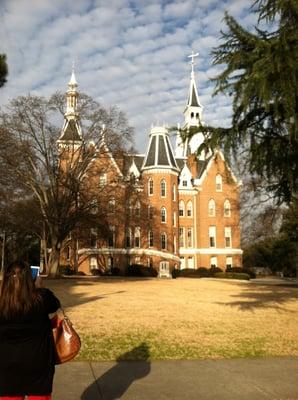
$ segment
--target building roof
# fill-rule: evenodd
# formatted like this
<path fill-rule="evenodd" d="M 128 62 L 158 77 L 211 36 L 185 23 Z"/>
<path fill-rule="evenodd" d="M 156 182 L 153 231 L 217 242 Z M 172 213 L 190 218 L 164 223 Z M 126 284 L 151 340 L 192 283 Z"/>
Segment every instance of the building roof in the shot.
<path fill-rule="evenodd" d="M 173 154 L 172 148 L 170 143 L 167 129 L 164 127 L 153 127 L 151 130 L 149 144 L 148 148 L 143 165 L 143 169 L 150 168 L 173 168 L 179 170 Z"/>
<path fill-rule="evenodd" d="M 78 122 L 73 119 L 68 120 L 67 118 L 65 121 L 65 123 L 63 129 L 62 128 L 62 133 L 59 139 L 61 141 L 81 141 L 82 139 L 80 133 L 80 128 L 78 124 Z"/>

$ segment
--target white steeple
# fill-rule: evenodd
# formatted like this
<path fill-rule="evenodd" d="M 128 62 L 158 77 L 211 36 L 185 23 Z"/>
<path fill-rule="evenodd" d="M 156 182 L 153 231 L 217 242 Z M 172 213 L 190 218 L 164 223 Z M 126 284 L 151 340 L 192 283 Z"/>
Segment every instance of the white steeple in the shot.
<path fill-rule="evenodd" d="M 59 138 L 58 143 L 60 146 L 67 145 L 71 142 L 76 145 L 80 145 L 82 141 L 82 136 L 81 127 L 79 121 L 79 115 L 77 109 L 77 104 L 78 94 L 77 89 L 78 85 L 76 79 L 74 69 L 74 65 L 73 63 L 71 76 L 68 85 L 68 89 L 66 93 L 66 111 L 64 115 L 65 119 L 61 134 Z"/>
<path fill-rule="evenodd" d="M 68 84 L 67 97 L 67 105 L 66 110 L 65 117 L 69 119 L 74 119 L 78 116 L 77 113 L 77 99 L 78 95 L 77 90 L 78 85 L 76 79 L 74 69 L 74 63 L 73 63 L 71 76 L 70 80 Z"/>
<path fill-rule="evenodd" d="M 196 127 L 202 124 L 202 114 L 203 108 L 200 102 L 196 85 L 194 69 L 195 63 L 194 59 L 200 54 L 192 51 L 191 55 L 187 56 L 191 59 L 190 64 L 191 66 L 190 83 L 187 103 L 184 112 L 184 123 L 182 129 L 187 130 L 192 127 Z M 194 135 L 191 139 L 187 139 L 184 143 L 181 137 L 178 132 L 177 136 L 175 153 L 176 157 L 187 157 L 188 154 L 194 153 L 203 141 L 204 137 L 202 133 L 198 133 Z"/>

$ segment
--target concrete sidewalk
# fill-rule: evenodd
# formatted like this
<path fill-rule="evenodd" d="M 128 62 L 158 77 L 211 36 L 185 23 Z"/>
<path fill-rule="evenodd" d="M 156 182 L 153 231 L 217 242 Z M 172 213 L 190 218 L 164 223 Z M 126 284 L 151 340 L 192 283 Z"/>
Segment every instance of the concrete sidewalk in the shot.
<path fill-rule="evenodd" d="M 298 400 L 298 357 L 286 357 L 284 358 L 249 359 L 225 360 L 172 361 L 108 362 L 71 362 L 57 367 L 54 384 L 53 400 L 114 400 L 118 399 L 129 400 L 218 400 Z"/>

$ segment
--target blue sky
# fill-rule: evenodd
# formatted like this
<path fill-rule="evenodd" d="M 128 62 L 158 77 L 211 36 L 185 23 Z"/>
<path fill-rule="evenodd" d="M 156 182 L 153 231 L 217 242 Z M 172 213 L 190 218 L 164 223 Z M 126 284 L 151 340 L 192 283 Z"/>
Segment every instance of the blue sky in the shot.
<path fill-rule="evenodd" d="M 231 112 L 230 98 L 223 96 L 212 97 L 213 85 L 209 80 L 219 72 L 219 67 L 212 66 L 211 49 L 219 44 L 220 30 L 224 28 L 223 17 L 225 9 L 250 29 L 255 22 L 255 16 L 249 12 L 250 0 L 187 0 L 181 1 L 124 0 L 0 0 L 0 52 L 7 53 L 9 68 L 8 84 L 1 90 L 0 106 L 6 104 L 10 99 L 20 95 L 31 93 L 48 96 L 57 90 L 65 91 L 70 76 L 73 59 L 76 66 L 76 76 L 80 89 L 106 106 L 116 105 L 125 112 L 131 125 L 135 126 L 135 145 L 139 151 L 144 152 L 147 143 L 148 133 L 152 124 L 166 124 L 172 126 L 183 122 L 183 111 L 186 103 L 190 76 L 190 68 L 188 56 L 192 50 L 200 53 L 195 70 L 199 96 L 204 109 L 203 118 L 204 122 L 219 125 L 228 125 Z"/>

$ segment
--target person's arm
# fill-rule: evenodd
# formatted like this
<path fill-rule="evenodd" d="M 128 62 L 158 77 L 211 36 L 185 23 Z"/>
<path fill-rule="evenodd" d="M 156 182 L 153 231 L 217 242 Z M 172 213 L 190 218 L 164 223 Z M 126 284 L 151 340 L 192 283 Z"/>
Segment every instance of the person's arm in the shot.
<path fill-rule="evenodd" d="M 55 312 L 61 307 L 59 299 L 53 294 L 53 292 L 48 289 L 44 288 L 39 290 L 43 291 L 42 292 L 42 295 L 45 308 L 47 313 L 50 314 Z"/>

